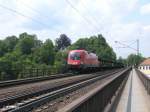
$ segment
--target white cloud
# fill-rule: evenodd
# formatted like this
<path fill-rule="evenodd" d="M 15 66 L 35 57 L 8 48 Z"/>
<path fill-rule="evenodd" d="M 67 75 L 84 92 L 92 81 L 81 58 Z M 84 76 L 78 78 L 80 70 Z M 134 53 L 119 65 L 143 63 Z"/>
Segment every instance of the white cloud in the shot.
<path fill-rule="evenodd" d="M 146 25 L 148 26 L 144 26 L 143 29 L 148 32 L 150 32 L 150 25 Z"/>
<path fill-rule="evenodd" d="M 78 14 L 74 9 L 69 6 L 65 0 L 37 0 L 10 0 L 0 0 L 0 4 L 2 4 L 19 12 L 27 16 L 28 17 L 23 17 L 7 10 L 0 7 L 0 40 L 6 36 L 11 35 L 17 35 L 23 32 L 33 33 L 37 34 L 38 38 L 42 40 L 49 38 L 53 40 L 58 37 L 62 33 L 66 33 L 71 39 L 74 43 L 78 38 L 87 37 L 98 33 L 102 33 L 106 38 L 106 39 L 112 46 L 114 48 L 118 55 L 125 57 L 133 51 L 128 49 L 125 50 L 115 49 L 116 45 L 114 42 L 116 40 L 124 41 L 125 40 L 130 41 L 128 40 L 133 40 L 137 39 L 139 35 L 139 31 L 142 31 L 143 35 L 143 39 L 140 41 L 146 40 L 147 42 L 148 33 L 146 29 L 149 29 L 149 26 L 143 26 L 141 22 L 137 20 L 136 22 L 124 22 L 123 19 L 128 18 L 128 15 L 136 10 L 139 5 L 138 0 L 123 0 L 125 1 L 119 0 L 69 0 L 75 7 L 79 12 Z M 81 15 L 88 19 L 89 23 L 86 22 Z M 150 55 L 144 52 L 146 56 Z M 94 27 L 98 27 L 99 32 L 98 30 Z M 31 18 L 35 20 L 31 20 Z M 39 22 L 34 21 L 36 20 Z M 40 22 L 41 24 L 37 23 Z"/>
<path fill-rule="evenodd" d="M 143 5 L 140 10 L 140 13 L 143 14 L 150 14 L 150 3 Z"/>

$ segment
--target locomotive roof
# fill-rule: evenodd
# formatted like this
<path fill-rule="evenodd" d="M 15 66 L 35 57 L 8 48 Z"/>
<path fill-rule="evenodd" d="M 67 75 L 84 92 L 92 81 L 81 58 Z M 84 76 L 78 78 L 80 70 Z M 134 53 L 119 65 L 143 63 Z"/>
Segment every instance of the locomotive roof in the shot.
<path fill-rule="evenodd" d="M 71 53 L 72 51 L 75 52 L 82 52 L 87 50 L 70 50 Z"/>

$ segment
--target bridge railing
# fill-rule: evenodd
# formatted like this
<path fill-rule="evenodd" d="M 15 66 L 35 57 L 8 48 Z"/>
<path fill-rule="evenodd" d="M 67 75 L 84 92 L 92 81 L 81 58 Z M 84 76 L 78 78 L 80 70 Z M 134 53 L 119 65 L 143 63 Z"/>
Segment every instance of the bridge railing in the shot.
<path fill-rule="evenodd" d="M 146 90 L 147 90 L 148 94 L 150 94 L 150 77 L 149 77 L 137 69 L 135 69 L 140 79 L 144 85 Z"/>
<path fill-rule="evenodd" d="M 20 74 L 22 78 L 33 77 L 46 76 L 50 75 L 51 74 L 51 70 L 49 69 L 38 69 L 34 68 L 32 69 L 25 69 L 21 72 L 20 73 Z"/>
<path fill-rule="evenodd" d="M 115 110 L 116 106 L 120 96 L 121 96 L 121 91 L 122 93 L 123 87 L 124 87 L 129 75 L 129 70 L 130 72 L 131 68 L 129 68 L 124 71 L 120 73 L 115 77 L 115 76 L 110 80 L 103 84 L 103 85 L 96 88 L 91 91 L 79 99 L 78 99 L 65 107 L 64 108 L 57 111 L 58 112 L 109 112 L 114 112 L 111 110 Z"/>
<path fill-rule="evenodd" d="M 8 70 L 5 72 L 0 72 L 0 77 L 1 75 L 0 80 L 0 81 L 9 80 L 21 79 L 28 78 L 36 77 L 47 76 L 51 75 L 52 73 L 50 68 L 48 69 L 49 68 L 40 69 L 36 68 L 32 68 L 30 69 L 21 69 L 23 70 L 15 69 Z"/>

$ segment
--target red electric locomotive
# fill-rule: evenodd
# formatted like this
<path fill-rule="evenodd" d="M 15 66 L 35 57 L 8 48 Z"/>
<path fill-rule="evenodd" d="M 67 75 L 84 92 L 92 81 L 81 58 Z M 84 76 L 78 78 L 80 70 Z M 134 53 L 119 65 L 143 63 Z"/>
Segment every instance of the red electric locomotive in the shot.
<path fill-rule="evenodd" d="M 67 63 L 69 67 L 69 69 L 81 69 L 79 70 L 90 68 L 98 68 L 100 63 L 98 60 L 98 56 L 95 56 L 97 55 L 93 53 L 89 53 L 85 50 L 71 50 L 68 55 L 68 58 Z"/>

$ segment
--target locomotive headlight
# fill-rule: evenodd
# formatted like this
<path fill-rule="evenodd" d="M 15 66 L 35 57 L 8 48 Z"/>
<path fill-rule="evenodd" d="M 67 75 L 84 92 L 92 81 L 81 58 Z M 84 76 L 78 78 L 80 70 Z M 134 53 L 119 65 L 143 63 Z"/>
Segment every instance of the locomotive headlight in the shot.
<path fill-rule="evenodd" d="M 73 64 L 77 64 L 77 62 L 73 62 Z"/>

